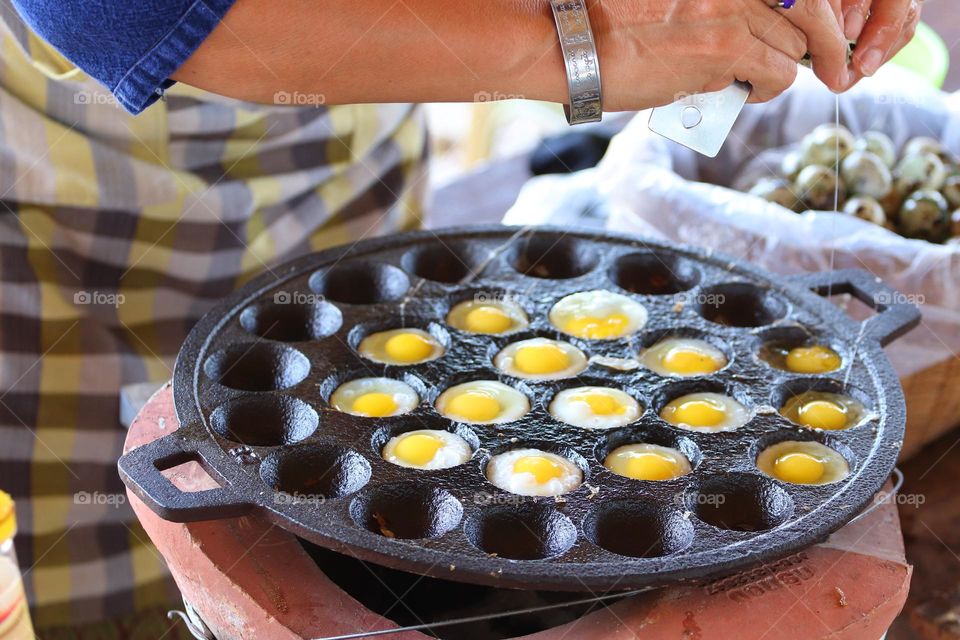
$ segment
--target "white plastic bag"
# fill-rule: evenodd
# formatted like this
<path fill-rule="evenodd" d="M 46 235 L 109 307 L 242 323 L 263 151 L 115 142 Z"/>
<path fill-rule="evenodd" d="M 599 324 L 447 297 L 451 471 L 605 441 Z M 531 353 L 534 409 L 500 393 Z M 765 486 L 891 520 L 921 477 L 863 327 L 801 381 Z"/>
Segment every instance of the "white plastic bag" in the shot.
<path fill-rule="evenodd" d="M 867 269 L 922 307 L 924 324 L 887 350 L 900 376 L 908 376 L 954 358 L 960 349 L 960 248 L 952 245 L 938 245 L 902 237 L 883 228 L 849 216 L 827 212 L 797 214 L 761 199 L 727 188 L 743 168 L 765 150 L 795 144 L 818 124 L 835 121 L 836 97 L 805 71 L 790 92 L 769 104 L 747 106 L 717 159 L 704 158 L 647 130 L 647 114 L 641 112 L 615 140 L 597 171 L 598 190 L 611 207 L 607 228 L 713 248 L 781 273 L 853 268 Z M 954 152 L 960 152 L 960 100 L 926 87 L 908 72 L 889 67 L 840 98 L 840 121 L 856 133 L 872 129 L 885 131 L 899 146 L 915 135 L 938 137 Z M 769 172 L 775 174 L 778 166 L 774 163 Z"/>

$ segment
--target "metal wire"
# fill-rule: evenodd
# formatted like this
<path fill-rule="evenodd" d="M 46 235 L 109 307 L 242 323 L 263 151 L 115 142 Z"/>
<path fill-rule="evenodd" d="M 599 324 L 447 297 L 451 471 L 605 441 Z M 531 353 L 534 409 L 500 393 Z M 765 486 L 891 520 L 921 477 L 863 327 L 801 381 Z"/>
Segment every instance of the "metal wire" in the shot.
<path fill-rule="evenodd" d="M 660 588 L 658 586 L 645 588 L 561 603 L 546 605 L 524 609 L 472 616 L 462 618 L 389 629 L 318 638 L 313 640 L 352 640 L 396 634 L 411 631 L 420 631 L 490 620 L 513 616 L 552 610 L 578 605 L 595 603 L 620 598 L 630 597 Z"/>
<path fill-rule="evenodd" d="M 873 504 L 855 517 L 850 520 L 847 524 L 855 522 L 866 516 L 874 511 L 884 504 L 890 502 L 903 486 L 904 480 L 904 475 L 898 468 L 894 468 L 892 475 L 894 479 L 894 484 L 890 491 L 881 494 L 877 494 L 878 500 L 876 496 Z"/>

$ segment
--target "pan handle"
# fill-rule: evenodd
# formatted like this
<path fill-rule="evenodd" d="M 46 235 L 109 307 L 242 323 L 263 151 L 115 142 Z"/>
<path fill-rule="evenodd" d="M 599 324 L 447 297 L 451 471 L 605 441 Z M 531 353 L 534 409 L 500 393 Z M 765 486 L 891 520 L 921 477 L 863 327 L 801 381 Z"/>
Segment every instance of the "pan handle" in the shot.
<path fill-rule="evenodd" d="M 160 472 L 190 461 L 198 462 L 214 480 L 218 479 L 207 466 L 201 454 L 195 450 L 195 444 L 184 434 L 189 432 L 189 427 L 182 427 L 175 432 L 132 450 L 121 457 L 118 463 L 119 474 L 126 486 L 160 517 L 173 522 L 190 522 L 235 517 L 247 514 L 253 509 L 253 505 L 234 497 L 228 488 L 222 487 L 194 492 L 183 492 L 173 484 Z"/>
<path fill-rule="evenodd" d="M 908 301 L 906 296 L 885 284 L 877 277 L 864 270 L 858 269 L 844 269 L 832 271 L 791 276 L 792 281 L 823 296 L 836 293 L 850 294 L 878 312 L 863 322 L 863 334 L 875 340 L 884 346 L 918 326 L 921 320 L 921 313 L 916 305 Z"/>

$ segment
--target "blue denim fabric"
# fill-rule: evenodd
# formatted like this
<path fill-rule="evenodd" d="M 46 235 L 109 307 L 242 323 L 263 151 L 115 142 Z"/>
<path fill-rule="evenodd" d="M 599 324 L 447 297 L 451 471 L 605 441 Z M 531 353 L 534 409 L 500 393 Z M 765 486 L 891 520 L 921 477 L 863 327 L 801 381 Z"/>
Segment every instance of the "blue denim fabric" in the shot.
<path fill-rule="evenodd" d="M 190 56 L 214 29 L 236 0 L 12 0 L 13 4 L 28 25 L 74 64 L 110 89 L 124 107 L 133 113 L 138 113 L 158 99 L 164 89 L 174 84 L 169 78 Z"/>

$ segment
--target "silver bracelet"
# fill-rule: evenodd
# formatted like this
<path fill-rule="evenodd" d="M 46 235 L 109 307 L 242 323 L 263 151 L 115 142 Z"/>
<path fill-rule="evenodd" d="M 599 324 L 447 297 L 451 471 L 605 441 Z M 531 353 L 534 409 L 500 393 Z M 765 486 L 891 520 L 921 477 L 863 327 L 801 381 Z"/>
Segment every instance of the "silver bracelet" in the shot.
<path fill-rule="evenodd" d="M 572 125 L 600 121 L 602 117 L 602 93 L 599 63 L 596 46 L 586 6 L 585 0 L 550 0 L 559 36 L 566 69 L 571 104 L 563 106 L 568 122 Z"/>

